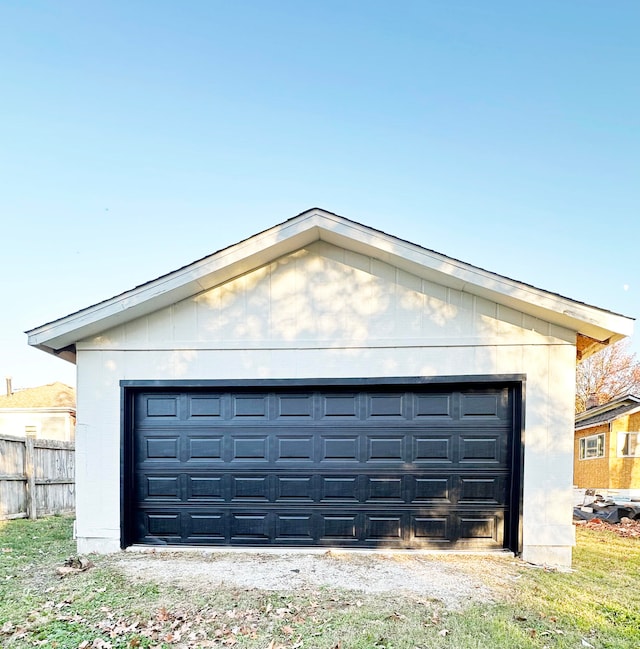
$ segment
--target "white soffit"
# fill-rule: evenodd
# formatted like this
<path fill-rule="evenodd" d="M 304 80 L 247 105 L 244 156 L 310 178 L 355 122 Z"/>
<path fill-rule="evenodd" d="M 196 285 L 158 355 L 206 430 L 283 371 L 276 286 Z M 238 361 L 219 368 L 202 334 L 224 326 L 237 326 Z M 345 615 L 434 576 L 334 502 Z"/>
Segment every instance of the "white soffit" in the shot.
<path fill-rule="evenodd" d="M 485 298 L 600 341 L 612 342 L 631 334 L 633 330 L 633 319 L 566 298 L 467 264 L 320 209 L 314 208 L 276 226 L 184 267 L 109 299 L 26 332 L 29 344 L 52 353 L 72 346 L 78 341 L 170 305 L 218 285 L 319 240 L 375 258 L 430 281 Z"/>

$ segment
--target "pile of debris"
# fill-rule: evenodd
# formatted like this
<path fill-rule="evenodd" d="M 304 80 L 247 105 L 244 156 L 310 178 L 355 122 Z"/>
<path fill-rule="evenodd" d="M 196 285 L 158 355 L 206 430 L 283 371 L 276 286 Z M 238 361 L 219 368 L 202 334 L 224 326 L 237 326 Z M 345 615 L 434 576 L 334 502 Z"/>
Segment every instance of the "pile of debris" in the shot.
<path fill-rule="evenodd" d="M 599 500 L 595 500 L 587 505 L 583 505 L 574 507 L 573 519 L 579 521 L 588 521 L 592 519 L 597 519 L 611 523 L 620 523 L 623 518 L 633 520 L 640 520 L 640 502 L 631 501 L 625 502 L 617 502 L 613 500 L 603 499 Z"/>
<path fill-rule="evenodd" d="M 600 518 L 593 518 L 589 520 L 579 520 L 575 523 L 592 529 L 605 529 L 613 532 L 622 537 L 631 538 L 640 538 L 640 520 L 632 520 L 626 517 L 624 517 L 616 524 L 601 520 Z"/>
<path fill-rule="evenodd" d="M 609 498 L 597 493 L 596 490 L 589 489 L 584 491 L 582 504 L 575 506 L 573 514 L 574 522 L 595 529 L 607 529 L 623 537 L 640 537 L 640 501 L 636 499 Z"/>

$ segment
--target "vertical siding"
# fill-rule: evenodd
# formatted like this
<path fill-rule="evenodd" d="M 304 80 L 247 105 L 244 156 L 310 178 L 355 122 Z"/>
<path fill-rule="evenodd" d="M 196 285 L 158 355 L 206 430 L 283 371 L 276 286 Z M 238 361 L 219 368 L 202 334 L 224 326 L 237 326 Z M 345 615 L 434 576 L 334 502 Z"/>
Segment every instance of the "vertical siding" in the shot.
<path fill-rule="evenodd" d="M 518 374 L 526 375 L 524 498 L 524 532 L 525 558 L 531 562 L 568 564 L 573 537 L 570 488 L 573 456 L 573 409 L 575 370 L 575 333 L 458 290 L 441 286 L 376 260 L 320 242 L 154 314 L 78 344 L 78 380 L 77 475 L 79 487 L 77 507 L 79 550 L 115 551 L 120 547 L 120 380 L 303 378 L 336 378 L 402 376 L 458 376 Z"/>
<path fill-rule="evenodd" d="M 161 341 L 178 346 L 211 344 L 215 347 L 300 344 L 365 345 L 377 341 L 405 345 L 416 342 L 465 338 L 473 345 L 489 337 L 500 338 L 521 344 L 526 337 L 533 344 L 543 344 L 551 332 L 549 323 L 462 291 L 437 285 L 381 261 L 353 253 L 322 242 L 317 243 L 177 304 L 107 332 L 85 343 L 85 347 L 138 348 L 148 345 L 151 350 Z M 556 328 L 554 335 L 565 342 L 573 343 L 568 332 Z"/>

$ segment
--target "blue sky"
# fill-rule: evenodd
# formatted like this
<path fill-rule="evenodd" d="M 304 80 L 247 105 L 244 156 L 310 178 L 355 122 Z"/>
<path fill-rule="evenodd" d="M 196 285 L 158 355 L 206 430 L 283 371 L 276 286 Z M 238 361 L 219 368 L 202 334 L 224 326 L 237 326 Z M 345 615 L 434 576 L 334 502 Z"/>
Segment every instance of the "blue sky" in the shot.
<path fill-rule="evenodd" d="M 640 239 L 640 3 L 634 0 L 607 3 L 585 0 L 518 3 L 491 1 L 388 1 L 154 0 L 0 2 L 0 150 L 1 280 L 5 306 L 0 324 L 0 369 L 19 388 L 60 380 L 74 384 L 75 367 L 29 347 L 24 331 L 112 296 L 317 206 L 484 268 L 627 316 L 640 317 L 639 243 Z"/>

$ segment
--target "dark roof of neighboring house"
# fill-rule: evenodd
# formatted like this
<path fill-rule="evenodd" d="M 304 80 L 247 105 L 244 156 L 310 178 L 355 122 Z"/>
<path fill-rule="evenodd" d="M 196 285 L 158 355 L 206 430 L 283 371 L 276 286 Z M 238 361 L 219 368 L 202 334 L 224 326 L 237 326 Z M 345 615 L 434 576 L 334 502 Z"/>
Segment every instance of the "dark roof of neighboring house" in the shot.
<path fill-rule="evenodd" d="M 59 382 L 33 388 L 28 388 L 17 390 L 10 395 L 0 395 L 0 408 L 4 409 L 29 408 L 51 408 L 58 407 L 75 408 L 76 402 L 75 393 L 75 389 L 67 385 Z"/>
<path fill-rule="evenodd" d="M 640 398 L 633 395 L 626 395 L 605 404 L 596 406 L 585 411 L 577 415 L 575 423 L 576 430 L 591 427 L 596 425 L 609 423 L 620 417 L 630 414 L 636 411 L 640 411 Z"/>

